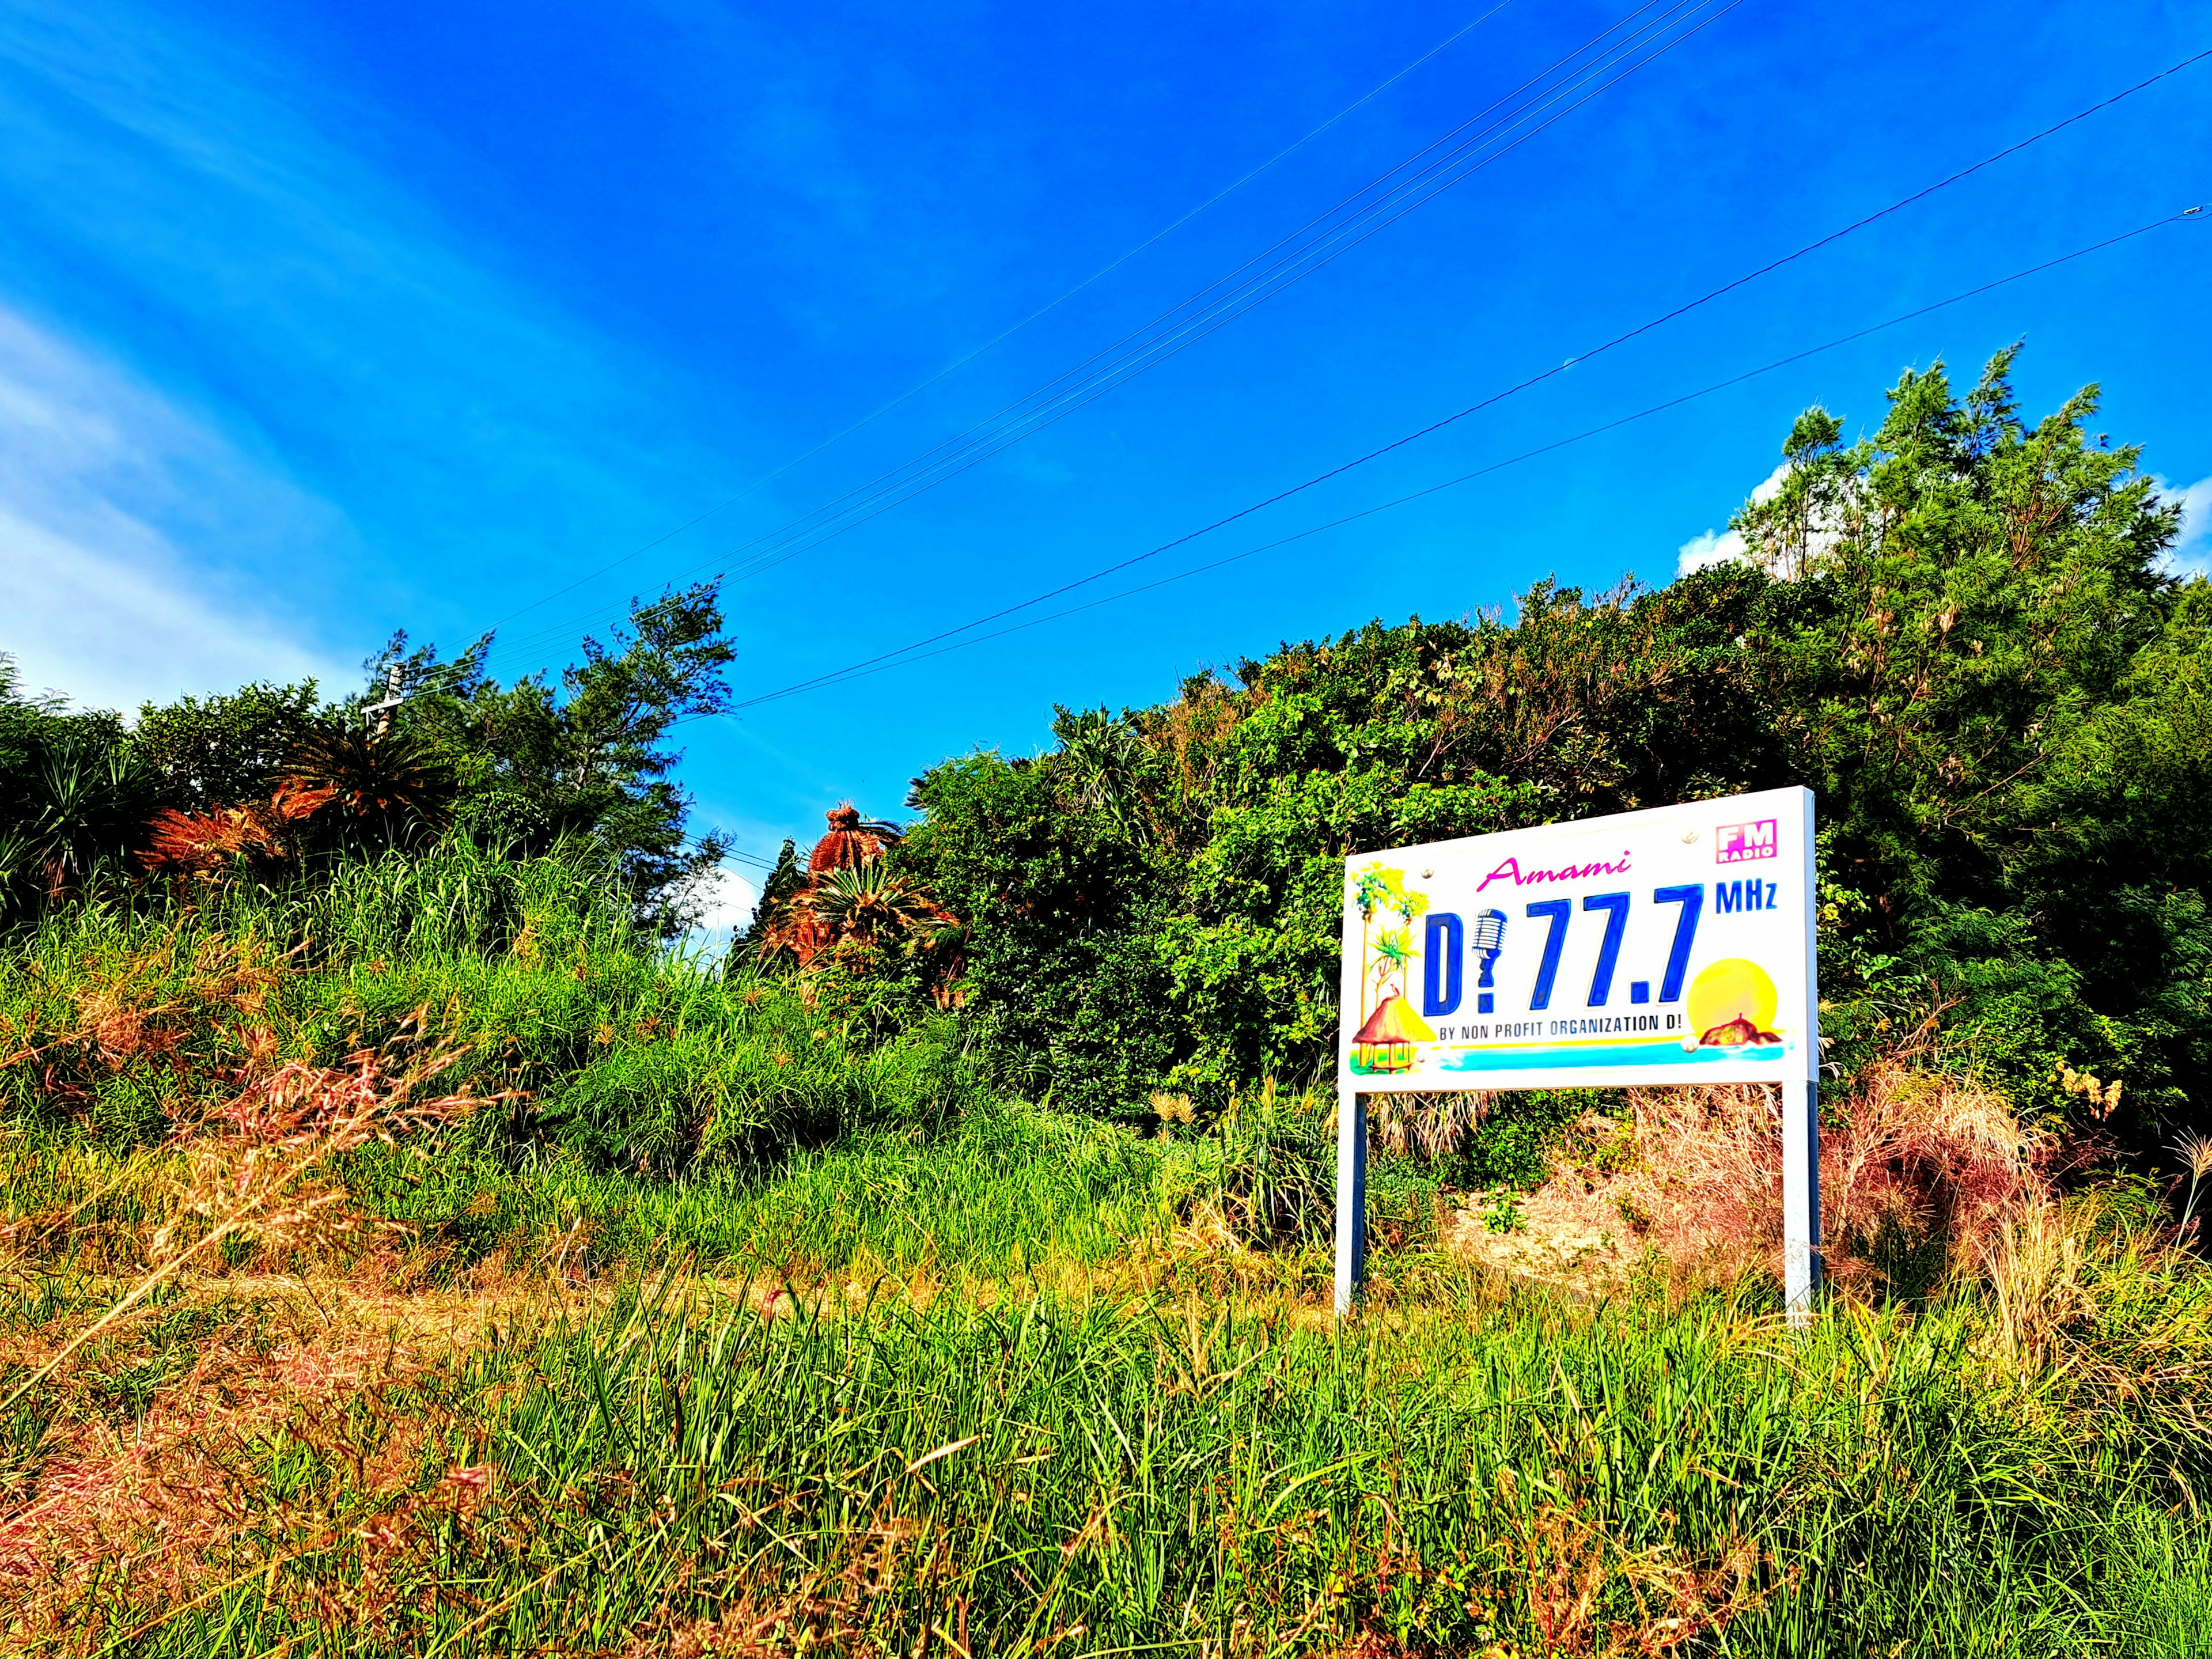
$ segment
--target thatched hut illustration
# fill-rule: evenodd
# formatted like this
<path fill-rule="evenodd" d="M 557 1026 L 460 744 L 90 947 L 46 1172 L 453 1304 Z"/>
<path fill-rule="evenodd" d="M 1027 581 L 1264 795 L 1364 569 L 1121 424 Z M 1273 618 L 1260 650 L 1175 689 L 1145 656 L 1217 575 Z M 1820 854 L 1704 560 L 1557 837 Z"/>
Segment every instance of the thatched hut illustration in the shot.
<path fill-rule="evenodd" d="M 1353 1038 L 1353 1059 L 1360 1068 L 1370 1073 L 1410 1071 L 1414 1062 L 1414 1043 L 1436 1041 L 1434 1032 L 1397 991 L 1388 993 Z"/>

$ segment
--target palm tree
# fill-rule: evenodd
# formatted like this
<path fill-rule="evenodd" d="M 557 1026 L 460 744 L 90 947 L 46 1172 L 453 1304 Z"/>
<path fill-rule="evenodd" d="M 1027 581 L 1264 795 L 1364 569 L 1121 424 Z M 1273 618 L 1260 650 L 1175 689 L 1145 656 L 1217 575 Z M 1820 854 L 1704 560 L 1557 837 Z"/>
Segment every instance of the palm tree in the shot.
<path fill-rule="evenodd" d="M 19 820 L 0 840 L 0 888 L 21 883 L 34 886 L 49 901 L 83 886 L 99 861 L 120 857 L 138 837 L 152 782 L 126 740 L 118 736 L 107 742 L 88 735 L 73 738 L 50 748 L 34 771 Z"/>
<path fill-rule="evenodd" d="M 1371 866 L 1362 872 L 1354 886 L 1353 897 L 1362 919 L 1362 953 L 1358 984 L 1364 998 L 1369 975 L 1370 936 L 1374 913 L 1385 902 L 1396 880 L 1396 872 Z M 1368 1011 L 1363 1002 L 1358 1012 L 1362 1021 Z"/>
<path fill-rule="evenodd" d="M 1378 1005 L 1386 994 L 1385 988 L 1395 972 L 1398 976 L 1400 994 L 1403 992 L 1405 969 L 1411 957 L 1410 928 L 1385 929 L 1376 940 L 1374 948 L 1378 957 L 1373 970 L 1374 988 Z"/>
<path fill-rule="evenodd" d="M 1397 869 L 1370 866 L 1361 872 L 1354 886 L 1353 898 L 1362 915 L 1362 986 L 1368 977 L 1367 960 L 1372 921 L 1377 910 L 1388 910 L 1399 915 L 1407 926 L 1394 933 L 1388 933 L 1374 947 L 1383 951 L 1383 961 L 1377 965 L 1376 973 L 1385 977 L 1393 966 L 1401 969 L 1411 956 L 1411 924 L 1429 909 L 1427 895 L 1406 890 L 1403 872 Z M 1378 988 L 1385 978 L 1378 977 Z"/>
<path fill-rule="evenodd" d="M 367 831 L 389 844 L 403 845 L 426 835 L 435 836 L 449 823 L 457 784 L 440 750 L 426 739 L 403 732 L 375 736 L 355 730 L 349 723 L 319 721 L 305 726 L 287 762 L 289 776 L 312 789 L 329 789 L 335 810 L 361 831 Z"/>
<path fill-rule="evenodd" d="M 1066 801 L 1073 810 L 1101 813 L 1126 831 L 1138 828 L 1140 798 L 1137 778 L 1147 751 L 1142 737 L 1126 722 L 1110 718 L 1103 709 L 1072 714 L 1062 710 L 1054 725 L 1061 745 L 1058 757 L 1066 790 Z"/>
<path fill-rule="evenodd" d="M 919 886 L 890 869 L 879 859 L 871 859 L 855 866 L 828 872 L 820 878 L 806 902 L 817 917 L 839 938 L 877 943 L 902 939 L 928 924 L 943 920 L 936 906 Z"/>
<path fill-rule="evenodd" d="M 1412 945 L 1413 923 L 1427 912 L 1430 903 L 1427 895 L 1404 890 L 1402 872 L 1393 872 L 1395 881 L 1388 902 L 1390 908 L 1403 919 L 1406 927 L 1396 934 L 1404 953 L 1398 959 L 1401 995 L 1405 994 L 1408 985 L 1407 971 L 1413 948 Z"/>

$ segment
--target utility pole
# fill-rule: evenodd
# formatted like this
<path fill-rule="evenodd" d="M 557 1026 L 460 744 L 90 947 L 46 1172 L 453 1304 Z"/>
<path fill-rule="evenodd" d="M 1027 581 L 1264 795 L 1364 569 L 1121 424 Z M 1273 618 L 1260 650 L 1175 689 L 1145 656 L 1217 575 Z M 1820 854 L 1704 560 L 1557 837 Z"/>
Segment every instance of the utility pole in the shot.
<path fill-rule="evenodd" d="M 381 701 L 365 706 L 363 712 L 374 725 L 373 738 L 381 739 L 390 736 L 393 712 L 404 701 L 401 691 L 403 671 L 399 664 L 394 663 L 388 667 L 385 697 Z"/>

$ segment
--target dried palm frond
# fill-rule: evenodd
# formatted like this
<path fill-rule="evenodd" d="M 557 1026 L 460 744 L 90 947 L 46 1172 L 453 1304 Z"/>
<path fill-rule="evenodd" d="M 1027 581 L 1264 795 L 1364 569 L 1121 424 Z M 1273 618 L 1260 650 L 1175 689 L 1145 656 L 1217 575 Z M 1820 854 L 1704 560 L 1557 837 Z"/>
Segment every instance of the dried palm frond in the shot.
<path fill-rule="evenodd" d="M 1443 1158 L 1459 1147 L 1487 1115 L 1495 1097 L 1486 1091 L 1425 1093 L 1381 1092 L 1368 1097 L 1370 1139 L 1396 1155 L 1415 1153 L 1426 1158 Z"/>
<path fill-rule="evenodd" d="M 335 790 L 288 778 L 277 787 L 268 802 L 220 808 L 201 815 L 167 808 L 150 820 L 151 846 L 139 855 L 149 870 L 167 873 L 213 876 L 230 869 L 240 860 L 280 860 L 294 854 L 293 831 L 334 799 Z"/>
<path fill-rule="evenodd" d="M 148 868 L 155 872 L 209 875 L 221 872 L 242 858 L 270 850 L 265 836 L 248 808 L 231 807 L 198 815 L 167 808 L 150 820 L 151 844 L 140 856 Z"/>

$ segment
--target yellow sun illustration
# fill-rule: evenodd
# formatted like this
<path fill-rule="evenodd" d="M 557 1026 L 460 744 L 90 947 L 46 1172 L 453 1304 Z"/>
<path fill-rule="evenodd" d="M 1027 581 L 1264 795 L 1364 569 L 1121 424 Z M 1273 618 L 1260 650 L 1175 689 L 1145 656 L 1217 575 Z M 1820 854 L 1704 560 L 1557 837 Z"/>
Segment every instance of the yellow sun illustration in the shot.
<path fill-rule="evenodd" d="M 1689 988 L 1686 1011 L 1691 1031 L 1702 1034 L 1737 1020 L 1747 1021 L 1756 1032 L 1771 1031 L 1778 1011 L 1778 995 L 1772 980 L 1760 966 L 1746 959 L 1729 958 L 1713 962 L 1698 973 Z"/>

